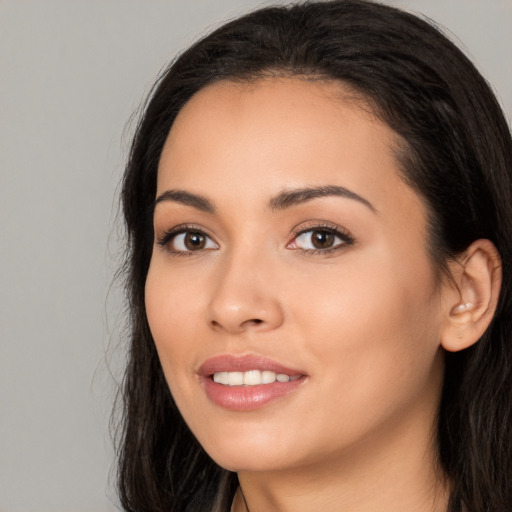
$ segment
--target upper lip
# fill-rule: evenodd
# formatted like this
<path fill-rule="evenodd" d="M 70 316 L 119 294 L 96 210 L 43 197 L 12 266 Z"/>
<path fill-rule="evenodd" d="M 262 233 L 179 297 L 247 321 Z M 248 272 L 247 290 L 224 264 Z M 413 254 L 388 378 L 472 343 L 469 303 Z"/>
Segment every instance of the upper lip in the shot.
<path fill-rule="evenodd" d="M 291 376 L 300 375 L 305 375 L 304 371 L 287 367 L 273 360 L 263 356 L 255 355 L 247 355 L 237 356 L 228 354 L 208 358 L 200 367 L 198 373 L 203 376 L 207 377 L 217 372 L 233 372 L 237 371 L 242 372 L 253 370 L 268 370 L 277 373 Z"/>

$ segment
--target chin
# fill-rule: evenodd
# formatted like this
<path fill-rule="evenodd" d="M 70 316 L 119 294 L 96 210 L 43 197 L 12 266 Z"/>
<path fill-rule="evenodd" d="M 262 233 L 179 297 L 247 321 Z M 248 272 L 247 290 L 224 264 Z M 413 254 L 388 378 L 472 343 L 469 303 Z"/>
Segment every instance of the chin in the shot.
<path fill-rule="evenodd" d="M 201 443 L 203 447 L 209 455 L 218 465 L 227 470 L 235 472 L 255 472 L 274 471 L 282 469 L 290 463 L 289 458 L 289 451 L 274 440 L 268 439 L 241 438 L 241 436 L 228 436 L 228 437 L 213 443 Z"/>
<path fill-rule="evenodd" d="M 282 457 L 269 456 L 258 454 L 233 453 L 229 454 L 222 453 L 218 457 L 216 453 L 213 459 L 218 465 L 227 470 L 238 473 L 248 473 L 265 472 L 278 471 L 284 469 L 288 466 L 284 464 Z"/>

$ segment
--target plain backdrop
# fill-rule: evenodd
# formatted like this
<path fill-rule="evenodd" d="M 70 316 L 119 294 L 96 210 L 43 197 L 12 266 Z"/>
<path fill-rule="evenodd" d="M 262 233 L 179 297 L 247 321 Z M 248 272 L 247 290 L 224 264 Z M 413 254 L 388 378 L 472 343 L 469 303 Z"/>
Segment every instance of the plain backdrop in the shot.
<path fill-rule="evenodd" d="M 226 19 L 268 2 L 245 0 L 0 0 L 0 512 L 104 512 L 118 510 L 109 472 L 114 459 L 108 421 L 123 358 L 123 313 L 118 285 L 111 286 L 119 262 L 120 232 L 116 223 L 118 207 L 117 190 L 133 126 L 127 123 L 159 71 L 176 53 Z M 440 22 L 468 53 L 495 88 L 510 122 L 512 111 L 512 0 L 398 0 L 388 2 L 424 14 Z"/>

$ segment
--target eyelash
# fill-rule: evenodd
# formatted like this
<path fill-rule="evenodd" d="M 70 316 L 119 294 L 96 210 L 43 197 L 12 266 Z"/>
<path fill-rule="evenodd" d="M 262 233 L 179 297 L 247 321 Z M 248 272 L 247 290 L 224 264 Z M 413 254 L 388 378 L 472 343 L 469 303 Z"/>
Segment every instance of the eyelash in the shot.
<path fill-rule="evenodd" d="M 203 236 L 210 240 L 214 241 L 204 230 L 192 225 L 179 225 L 164 232 L 161 236 L 157 238 L 157 244 L 171 254 L 178 256 L 192 256 L 196 253 L 204 253 L 205 250 L 211 250 L 209 249 L 204 249 L 196 251 L 183 251 L 174 249 L 171 247 L 171 243 L 175 238 L 181 234 L 190 233 L 195 233 Z"/>
<path fill-rule="evenodd" d="M 294 234 L 291 242 L 286 245 L 288 246 L 302 235 L 308 233 L 313 233 L 316 231 L 325 232 L 332 235 L 340 240 L 342 242 L 329 248 L 323 249 L 306 249 L 298 247 L 295 248 L 299 253 L 309 255 L 316 255 L 314 254 L 326 255 L 345 248 L 354 244 L 355 241 L 351 234 L 346 230 L 333 224 L 325 223 L 320 223 L 311 225 L 304 228 Z"/>
<path fill-rule="evenodd" d="M 354 239 L 349 232 L 336 225 L 325 223 L 318 223 L 302 229 L 294 234 L 292 240 L 286 244 L 287 248 L 302 235 L 311 232 L 319 231 L 328 233 L 342 241 L 331 248 L 322 249 L 307 249 L 296 247 L 293 249 L 302 254 L 313 255 L 318 254 L 325 255 L 345 248 L 354 244 Z M 212 250 L 210 249 L 201 249 L 197 251 L 183 251 L 172 249 L 170 244 L 178 235 L 186 233 L 196 233 L 205 237 L 212 241 L 214 240 L 203 230 L 191 225 L 179 225 L 166 231 L 157 239 L 156 243 L 161 247 L 173 255 L 180 256 L 192 256 L 196 253 L 204 253 L 205 250 Z"/>

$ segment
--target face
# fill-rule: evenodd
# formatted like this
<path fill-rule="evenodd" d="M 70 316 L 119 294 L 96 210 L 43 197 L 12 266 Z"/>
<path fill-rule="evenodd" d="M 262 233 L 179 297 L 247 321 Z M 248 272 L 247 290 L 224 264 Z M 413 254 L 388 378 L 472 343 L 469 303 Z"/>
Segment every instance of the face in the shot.
<path fill-rule="evenodd" d="M 159 164 L 154 224 L 155 243 L 146 284 L 146 304 L 148 319 L 167 382 L 184 419 L 205 449 L 223 467 L 237 471 L 281 470 L 349 458 L 360 450 L 389 445 L 395 435 L 412 442 L 430 435 L 442 383 L 442 358 L 440 354 L 440 292 L 427 250 L 426 209 L 418 195 L 401 180 L 394 150 L 399 141 L 391 130 L 350 99 L 339 84 L 282 78 L 262 80 L 252 84 L 217 83 L 200 91 L 183 107 L 169 134 Z"/>

